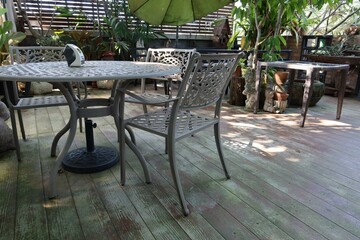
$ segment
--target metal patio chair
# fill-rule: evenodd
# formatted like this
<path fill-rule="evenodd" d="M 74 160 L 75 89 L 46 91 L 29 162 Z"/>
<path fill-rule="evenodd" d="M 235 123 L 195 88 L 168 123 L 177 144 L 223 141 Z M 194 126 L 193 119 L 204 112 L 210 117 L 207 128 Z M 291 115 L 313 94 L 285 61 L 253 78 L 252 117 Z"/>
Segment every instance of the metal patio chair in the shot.
<path fill-rule="evenodd" d="M 214 126 L 214 133 L 218 154 L 226 177 L 230 179 L 224 160 L 220 138 L 220 126 L 219 128 L 222 100 L 224 95 L 225 89 L 229 82 L 242 54 L 204 54 L 194 53 L 190 62 L 178 91 L 177 96 L 162 103 L 171 102 L 170 107 L 162 108 L 156 111 L 145 113 L 139 116 L 133 117 L 123 121 L 120 114 L 119 127 L 136 128 L 164 137 L 167 145 L 169 161 L 174 182 L 184 215 L 189 215 L 189 210 L 186 204 L 185 199 L 181 185 L 177 166 L 175 142 L 183 138 L 189 136 L 210 126 Z M 148 100 L 141 98 L 141 95 L 137 96 L 123 88 L 124 89 L 120 89 L 123 99 L 127 93 L 145 104 L 149 104 Z M 124 159 L 121 159 L 121 174 L 122 184 L 125 184 L 125 168 Z M 125 151 L 124 141 L 120 141 L 120 151 Z M 198 114 L 197 110 L 210 112 L 210 115 Z M 123 114 L 124 105 L 123 102 L 119 108 Z M 137 155 L 142 155 L 136 148 L 131 148 L 135 150 Z M 209 106 L 215 106 L 210 109 Z"/>
<path fill-rule="evenodd" d="M 21 160 L 19 140 L 18 137 L 16 120 L 15 115 L 15 111 L 17 112 L 20 129 L 23 140 L 26 141 L 26 137 L 21 110 L 26 109 L 60 106 L 68 105 L 66 100 L 63 95 L 49 95 L 29 97 L 19 98 L 17 83 L 13 81 L 3 82 L 5 97 L 10 112 L 12 129 L 16 148 L 17 160 Z M 41 46 L 28 46 L 24 47 L 16 46 L 10 46 L 10 56 L 12 64 L 32 63 L 48 61 L 65 61 L 65 57 L 63 55 L 63 47 Z M 55 150 L 57 142 L 64 133 L 61 131 L 55 137 L 52 148 L 52 155 L 55 155 Z M 78 97 L 80 97 L 80 89 L 78 85 Z M 81 120 L 80 118 L 80 130 L 82 129 Z M 85 98 L 87 93 L 85 87 Z"/>

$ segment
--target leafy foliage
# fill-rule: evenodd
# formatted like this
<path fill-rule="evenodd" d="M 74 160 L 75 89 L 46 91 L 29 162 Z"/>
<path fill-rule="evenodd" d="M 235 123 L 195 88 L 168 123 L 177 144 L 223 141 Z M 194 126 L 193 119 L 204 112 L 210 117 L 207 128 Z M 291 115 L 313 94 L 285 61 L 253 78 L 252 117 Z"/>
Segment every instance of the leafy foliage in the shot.
<path fill-rule="evenodd" d="M 319 55 L 342 56 L 349 55 L 349 52 L 356 51 L 360 51 L 360 45 L 356 43 L 354 39 L 354 35 L 344 35 L 334 44 L 330 46 L 326 46 L 320 49 L 314 50 L 310 53 L 312 54 Z"/>
<path fill-rule="evenodd" d="M 298 38 L 300 29 L 306 26 L 307 22 L 303 11 L 310 5 L 314 8 L 319 9 L 325 4 L 333 5 L 341 0 L 314 0 L 310 2 L 306 0 L 255 0 L 251 1 L 243 0 L 237 0 L 232 11 L 236 28 L 229 42 L 229 46 L 233 45 L 234 41 L 242 34 L 242 40 L 241 47 L 245 50 L 254 50 L 254 56 L 251 63 L 251 67 L 256 68 L 257 54 L 258 50 L 264 50 L 268 52 L 263 56 L 267 60 L 274 60 L 279 57 L 273 52 L 280 51 L 283 46 L 286 46 L 286 42 L 282 34 L 285 32 L 293 34 Z M 347 2 L 352 2 L 352 0 L 348 0 Z"/>
<path fill-rule="evenodd" d="M 152 28 L 147 24 L 134 17 L 131 13 L 129 7 L 125 4 L 125 0 L 121 3 L 117 1 L 112 1 L 107 8 L 107 15 L 104 19 L 106 26 L 102 28 L 103 33 L 105 33 L 109 38 L 109 45 L 112 51 L 116 52 L 119 54 L 121 54 L 123 59 L 129 59 L 129 50 L 135 49 L 138 42 L 142 42 L 146 47 L 150 41 L 160 36 L 164 37 L 164 35 L 160 33 L 154 32 Z"/>
<path fill-rule="evenodd" d="M 21 32 L 11 32 L 13 24 L 11 21 L 4 21 L 0 26 L 0 49 L 1 53 L 0 66 L 3 60 L 3 55 L 8 53 L 9 47 L 10 45 L 14 45 L 20 42 L 26 38 L 25 34 Z M 0 8 L 0 16 L 1 16 L 7 12 L 7 8 Z"/>
<path fill-rule="evenodd" d="M 262 58 L 267 61 L 277 60 L 279 56 L 275 51 L 280 51 L 283 46 L 286 46 L 286 42 L 282 34 L 286 32 L 294 34 L 297 38 L 301 29 L 307 23 L 304 12 L 307 6 L 311 5 L 317 9 L 321 8 L 326 3 L 330 5 L 338 2 L 341 0 L 314 0 L 310 1 L 306 0 L 254 0 L 250 1 L 246 0 L 237 0 L 233 9 L 232 14 L 234 21 L 235 30 L 233 32 L 233 36 L 229 39 L 228 47 L 231 47 L 240 35 L 242 36 L 242 41 L 241 45 L 242 49 L 253 52 L 248 60 L 248 73 L 245 77 L 246 82 L 243 94 L 247 96 L 246 105 L 245 109 L 253 109 L 254 102 L 252 95 L 256 92 L 254 87 L 255 73 L 257 69 L 257 60 L 259 50 L 265 50 L 267 54 L 263 54 Z M 346 0 L 350 2 L 353 0 Z"/>

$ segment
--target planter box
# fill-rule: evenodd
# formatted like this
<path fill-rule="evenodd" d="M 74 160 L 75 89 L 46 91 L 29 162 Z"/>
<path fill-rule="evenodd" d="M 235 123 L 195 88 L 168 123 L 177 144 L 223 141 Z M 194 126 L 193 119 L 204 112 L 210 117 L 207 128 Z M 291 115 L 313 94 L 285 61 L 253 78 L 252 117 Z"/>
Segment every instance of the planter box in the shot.
<path fill-rule="evenodd" d="M 306 57 L 310 60 L 318 62 L 329 63 L 345 64 L 354 65 L 360 65 L 360 56 L 335 56 L 319 55 L 315 55 L 309 54 L 307 55 L 303 55 Z"/>

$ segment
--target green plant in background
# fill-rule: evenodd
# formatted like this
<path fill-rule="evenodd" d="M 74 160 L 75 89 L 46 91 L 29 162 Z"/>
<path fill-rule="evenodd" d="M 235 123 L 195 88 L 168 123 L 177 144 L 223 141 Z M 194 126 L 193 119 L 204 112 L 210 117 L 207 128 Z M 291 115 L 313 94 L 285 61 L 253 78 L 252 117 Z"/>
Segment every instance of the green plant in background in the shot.
<path fill-rule="evenodd" d="M 105 26 L 101 28 L 102 32 L 110 38 L 108 43 L 111 50 L 112 51 L 119 55 L 121 59 L 126 60 L 130 60 L 130 55 L 131 51 L 135 49 L 138 43 L 142 44 L 146 47 L 150 41 L 156 38 L 161 37 L 165 37 L 165 35 L 157 32 L 154 32 L 152 28 L 147 24 L 134 17 L 131 13 L 129 8 L 125 1 L 120 1 L 115 0 L 104 2 L 105 6 L 106 17 L 104 18 Z"/>
<path fill-rule="evenodd" d="M 269 61 L 277 60 L 280 56 L 275 52 L 280 50 L 286 45 L 286 41 L 283 36 L 284 32 L 298 36 L 300 30 L 308 23 L 304 21 L 304 10 L 310 5 L 319 10 L 325 4 L 333 5 L 341 0 L 314 0 L 310 2 L 306 0 L 255 0 L 251 1 L 245 0 L 237 0 L 233 9 L 232 14 L 234 21 L 234 28 L 232 37 L 230 38 L 228 46 L 231 47 L 240 35 L 242 36 L 241 49 L 252 52 L 248 61 L 248 71 L 246 82 L 245 89 L 243 94 L 247 95 L 247 99 L 253 99 L 246 102 L 245 109 L 253 109 L 255 98 L 251 95 L 255 94 L 254 84 L 258 58 L 258 54 L 259 50 L 265 50 L 266 52 L 262 57 L 264 60 Z M 347 2 L 352 2 L 352 0 L 347 0 Z"/>
<path fill-rule="evenodd" d="M 356 35 L 342 35 L 339 40 L 330 46 L 326 46 L 322 48 L 315 50 L 311 51 L 311 54 L 318 55 L 341 56 L 350 55 L 352 55 L 350 53 L 354 51 L 360 51 L 360 44 L 357 44 L 354 40 L 354 36 Z"/>
<path fill-rule="evenodd" d="M 99 60 L 104 52 L 109 51 L 107 43 L 107 39 L 104 39 L 104 37 L 98 35 L 92 31 L 83 30 L 79 31 L 75 30 L 66 31 L 62 30 L 55 32 L 55 36 L 58 40 L 58 42 L 62 47 L 66 44 L 74 44 L 78 46 L 83 52 L 87 60 Z"/>
<path fill-rule="evenodd" d="M 20 32 L 12 32 L 13 24 L 11 21 L 4 21 L 0 26 L 0 64 L 1 66 L 4 60 L 7 56 L 9 52 L 9 47 L 10 45 L 14 45 L 20 42 L 25 39 L 26 35 L 24 33 Z M 4 15 L 7 11 L 7 9 L 5 8 L 0 8 L 0 17 Z"/>
<path fill-rule="evenodd" d="M 100 29 L 97 23 L 93 19 L 89 19 L 83 12 L 76 9 L 72 9 L 67 7 L 62 7 L 54 6 L 54 12 L 52 17 L 66 17 L 71 18 L 75 20 L 73 26 L 65 29 L 50 31 L 47 34 L 39 36 L 36 40 L 36 44 L 44 46 L 63 46 L 67 44 L 74 44 L 78 46 L 83 52 L 87 60 L 99 60 L 103 52 L 110 51 L 110 49 L 107 43 L 107 38 L 102 36 Z M 84 22 L 93 22 L 93 28 L 90 30 L 76 30 Z"/>
<path fill-rule="evenodd" d="M 156 33 L 146 24 L 135 18 L 131 13 L 125 1 L 111 0 L 113 1 L 103 1 L 106 17 L 104 17 L 104 25 L 100 25 L 96 20 L 87 18 L 86 14 L 71 8 L 63 7 L 55 7 L 53 17 L 69 17 L 77 20 L 72 28 L 55 31 L 51 34 L 45 35 L 37 39 L 37 43 L 40 45 L 62 46 L 68 43 L 72 43 L 80 47 L 84 53 L 86 59 L 100 59 L 103 53 L 108 52 L 116 53 L 118 59 L 130 60 L 131 51 L 135 49 L 138 42 L 142 42 L 146 47 L 150 41 L 160 36 L 165 36 L 162 34 Z M 78 31 L 77 28 L 84 22 L 93 22 L 93 27 L 91 31 L 84 30 Z"/>

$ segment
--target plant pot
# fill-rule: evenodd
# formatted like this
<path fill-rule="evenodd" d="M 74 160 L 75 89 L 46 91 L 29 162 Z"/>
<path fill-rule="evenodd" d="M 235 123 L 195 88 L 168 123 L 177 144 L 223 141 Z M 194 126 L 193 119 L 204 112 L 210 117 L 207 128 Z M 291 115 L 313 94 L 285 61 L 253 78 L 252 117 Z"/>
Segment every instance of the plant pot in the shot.
<path fill-rule="evenodd" d="M 106 51 L 108 52 L 104 52 L 101 56 L 101 60 L 108 60 L 113 61 L 115 58 L 115 53 L 114 53 L 110 51 Z"/>
<path fill-rule="evenodd" d="M 291 96 L 291 100 L 290 104 L 293 105 L 298 106 L 302 106 L 304 87 L 304 80 L 295 80 L 293 84 L 292 90 L 290 92 Z M 325 84 L 317 80 L 315 80 L 313 86 L 313 92 L 311 97 L 310 100 L 309 106 L 315 106 L 316 104 L 321 98 L 324 94 L 325 90 Z"/>
<path fill-rule="evenodd" d="M 289 73 L 290 72 L 281 71 L 277 71 L 276 73 L 275 71 L 274 77 L 276 84 L 280 85 L 280 86 L 285 84 L 286 81 L 288 77 Z"/>
<path fill-rule="evenodd" d="M 289 95 L 290 94 L 279 92 L 275 92 L 274 95 L 274 99 L 276 100 L 283 101 L 287 100 L 287 99 Z"/>

